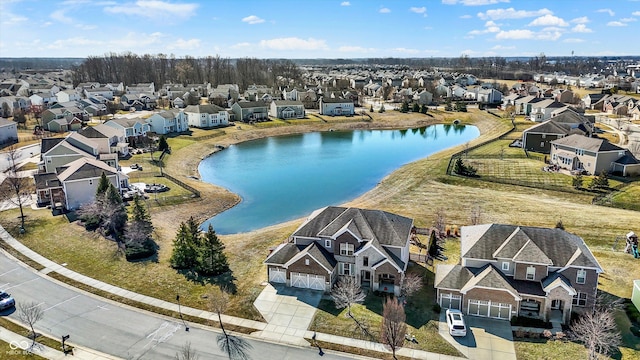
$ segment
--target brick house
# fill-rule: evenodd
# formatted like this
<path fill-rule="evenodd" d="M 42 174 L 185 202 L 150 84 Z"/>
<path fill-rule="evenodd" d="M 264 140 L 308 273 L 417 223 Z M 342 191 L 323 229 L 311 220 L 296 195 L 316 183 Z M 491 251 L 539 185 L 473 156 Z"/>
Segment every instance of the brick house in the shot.
<path fill-rule="evenodd" d="M 409 259 L 409 241 L 412 234 L 413 220 L 402 216 L 378 210 L 337 207 L 327 207 L 315 211 L 309 217 L 289 238 L 287 242 L 278 246 L 265 260 L 269 281 L 273 283 L 283 283 L 291 287 L 307 288 L 329 292 L 339 276 L 354 276 L 364 289 L 400 294 L 400 286 L 403 280 Z"/>
<path fill-rule="evenodd" d="M 542 319 L 548 322 L 551 317 L 560 317 L 563 323 L 569 323 L 571 312 L 580 312 L 594 307 L 599 274 L 604 271 L 582 239 L 561 229 L 555 229 L 496 224 L 485 224 L 461 227 L 461 262 L 457 265 L 438 265 L 436 270 L 435 285 L 438 303 L 444 308 L 454 308 L 462 310 L 466 314 L 508 320 L 513 316 L 522 316 Z"/>

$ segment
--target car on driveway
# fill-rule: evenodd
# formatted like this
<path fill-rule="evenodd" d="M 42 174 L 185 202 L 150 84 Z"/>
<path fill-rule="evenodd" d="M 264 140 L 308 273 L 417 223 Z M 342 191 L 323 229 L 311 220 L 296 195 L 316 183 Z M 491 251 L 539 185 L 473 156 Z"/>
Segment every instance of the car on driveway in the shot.
<path fill-rule="evenodd" d="M 459 336 L 463 337 L 466 336 L 466 326 L 462 312 L 460 310 L 452 309 L 446 309 L 446 319 L 449 330 L 450 336 Z"/>
<path fill-rule="evenodd" d="M 1 291 L 0 292 L 0 310 L 4 310 L 12 307 L 15 306 L 15 301 L 11 295 L 5 292 Z"/>

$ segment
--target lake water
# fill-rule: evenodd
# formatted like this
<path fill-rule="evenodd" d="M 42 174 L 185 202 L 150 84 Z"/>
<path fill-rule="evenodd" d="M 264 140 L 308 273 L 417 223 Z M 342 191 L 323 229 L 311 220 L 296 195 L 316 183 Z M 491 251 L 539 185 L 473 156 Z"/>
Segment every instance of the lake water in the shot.
<path fill-rule="evenodd" d="M 387 175 L 405 164 L 428 156 L 441 150 L 465 143 L 479 136 L 479 130 L 474 126 L 435 125 L 427 127 L 405 130 L 366 130 L 319 132 L 266 138 L 233 145 L 203 160 L 198 167 L 202 180 L 229 189 L 243 198 L 240 204 L 206 221 L 202 226 L 205 230 L 210 222 L 219 235 L 246 232 L 308 215 L 314 210 L 322 207 L 341 204 L 357 197 L 371 189 Z"/>

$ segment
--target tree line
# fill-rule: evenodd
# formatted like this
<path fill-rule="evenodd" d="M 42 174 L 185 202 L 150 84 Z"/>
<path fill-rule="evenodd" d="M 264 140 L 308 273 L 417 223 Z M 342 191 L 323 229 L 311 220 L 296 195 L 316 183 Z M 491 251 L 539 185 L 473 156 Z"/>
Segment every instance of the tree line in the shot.
<path fill-rule="evenodd" d="M 91 56 L 85 59 L 81 64 L 72 67 L 72 79 L 74 86 L 82 82 L 117 83 L 121 82 L 126 85 L 152 82 L 158 86 L 166 83 L 183 84 L 195 84 L 210 83 L 214 86 L 221 84 L 238 84 L 242 90 L 253 84 L 262 84 L 272 87 L 280 85 L 288 85 L 289 81 L 300 84 L 302 72 L 298 66 L 290 60 L 284 59 L 268 59 L 246 58 L 233 59 L 221 57 L 217 55 L 199 58 L 188 56 L 177 58 L 173 55 L 159 54 L 155 55 L 145 54 L 140 56 L 133 53 L 109 53 L 102 56 Z"/>

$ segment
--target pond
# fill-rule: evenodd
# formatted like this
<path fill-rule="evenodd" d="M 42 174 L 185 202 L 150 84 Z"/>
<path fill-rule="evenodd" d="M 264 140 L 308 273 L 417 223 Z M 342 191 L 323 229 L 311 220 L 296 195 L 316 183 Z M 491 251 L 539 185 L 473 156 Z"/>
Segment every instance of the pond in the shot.
<path fill-rule="evenodd" d="M 316 209 L 332 205 L 339 205 L 355 198 L 374 188 L 384 177 L 405 164 L 428 156 L 441 150 L 466 143 L 480 135 L 477 127 L 460 125 L 435 125 L 427 127 L 404 130 L 364 130 L 319 132 L 266 138 L 233 145 L 203 160 L 198 167 L 203 181 L 224 187 L 240 195 L 242 199 L 240 204 L 206 221 L 202 226 L 205 230 L 210 222 L 218 234 L 229 234 L 245 232 L 306 216 Z"/>

